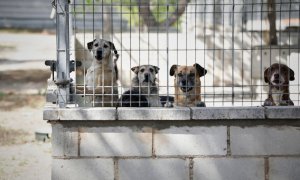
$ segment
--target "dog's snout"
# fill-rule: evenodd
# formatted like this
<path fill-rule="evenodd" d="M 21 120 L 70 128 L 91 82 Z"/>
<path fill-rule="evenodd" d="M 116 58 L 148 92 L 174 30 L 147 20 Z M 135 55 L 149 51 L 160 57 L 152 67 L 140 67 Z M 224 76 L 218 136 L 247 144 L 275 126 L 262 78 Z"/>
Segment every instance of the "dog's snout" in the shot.
<path fill-rule="evenodd" d="M 103 54 L 102 50 L 97 50 L 96 53 L 96 58 L 99 60 L 103 59 L 102 58 L 102 54 Z"/>
<path fill-rule="evenodd" d="M 186 80 L 182 80 L 181 82 L 183 86 L 187 85 L 187 81 Z"/>
<path fill-rule="evenodd" d="M 145 73 L 144 76 L 145 77 L 145 81 L 147 81 L 148 83 L 149 79 L 149 74 L 147 73 Z"/>
<path fill-rule="evenodd" d="M 274 78 L 278 79 L 279 78 L 279 74 L 277 73 L 275 73 L 274 76 Z"/>

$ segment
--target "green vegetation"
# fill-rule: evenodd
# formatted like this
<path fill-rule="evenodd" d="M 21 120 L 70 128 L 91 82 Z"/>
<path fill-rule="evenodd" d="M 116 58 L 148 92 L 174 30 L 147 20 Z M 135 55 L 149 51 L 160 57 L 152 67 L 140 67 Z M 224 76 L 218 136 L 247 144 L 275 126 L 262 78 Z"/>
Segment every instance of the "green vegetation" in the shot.
<path fill-rule="evenodd" d="M 113 4 L 116 10 L 117 10 L 121 13 L 123 18 L 127 20 L 130 24 L 132 26 L 162 27 L 169 26 L 177 27 L 178 23 L 180 23 L 180 18 L 186 8 L 187 4 L 190 0 L 100 0 L 85 0 L 85 4 L 90 5 L 85 7 L 85 12 L 94 12 L 94 8 L 93 4 L 97 6 L 98 5 Z"/>

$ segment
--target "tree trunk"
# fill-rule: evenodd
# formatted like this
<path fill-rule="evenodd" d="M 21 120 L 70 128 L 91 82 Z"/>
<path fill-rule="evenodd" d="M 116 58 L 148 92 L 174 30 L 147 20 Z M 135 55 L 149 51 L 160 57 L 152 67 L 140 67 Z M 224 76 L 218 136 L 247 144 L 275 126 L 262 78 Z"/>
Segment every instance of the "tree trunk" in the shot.
<path fill-rule="evenodd" d="M 190 0 L 180 0 L 178 1 L 178 5 L 175 11 L 172 13 L 168 15 L 168 19 L 167 19 L 162 22 L 158 22 L 155 18 L 153 14 L 150 9 L 150 0 L 138 0 L 139 9 L 139 13 L 142 18 L 144 22 L 147 27 L 152 27 L 163 26 L 161 27 L 167 26 L 171 26 L 177 22 L 184 12 Z"/>
<path fill-rule="evenodd" d="M 150 0 L 136 0 L 138 1 L 139 9 L 139 14 L 142 18 L 144 22 L 147 27 L 152 27 L 159 26 L 159 23 L 157 22 L 150 9 Z"/>
<path fill-rule="evenodd" d="M 276 31 L 276 9 L 275 0 L 268 0 L 268 14 L 269 26 L 270 24 L 269 29 L 269 45 L 277 45 L 278 43 Z"/>
<path fill-rule="evenodd" d="M 105 6 L 103 10 L 104 10 L 103 17 L 103 34 L 102 38 L 108 40 L 112 39 L 111 38 L 112 32 L 112 23 L 111 14 L 112 16 L 111 8 L 109 6 Z"/>

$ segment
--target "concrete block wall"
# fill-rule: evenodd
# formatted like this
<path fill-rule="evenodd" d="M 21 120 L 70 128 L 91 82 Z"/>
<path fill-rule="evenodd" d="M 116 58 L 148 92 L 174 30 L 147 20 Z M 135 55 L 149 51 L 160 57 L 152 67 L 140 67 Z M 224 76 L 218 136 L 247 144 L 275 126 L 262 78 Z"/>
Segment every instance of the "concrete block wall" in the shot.
<path fill-rule="evenodd" d="M 46 108 L 44 112 L 44 119 L 49 120 L 53 127 L 52 142 L 53 148 L 52 179 L 96 179 L 129 180 L 196 180 L 201 179 L 210 180 L 222 180 L 226 179 L 235 180 L 245 179 L 258 180 L 295 180 L 300 178 L 300 125 L 299 106 L 285 111 L 286 107 L 272 108 L 237 108 L 173 108 L 169 109 L 163 108 L 141 108 L 136 109 L 130 108 L 105 108 L 77 109 L 68 109 Z M 271 113 L 288 112 L 287 117 L 290 119 L 284 119 L 285 113 L 275 116 Z M 75 112 L 68 115 L 68 112 Z"/>

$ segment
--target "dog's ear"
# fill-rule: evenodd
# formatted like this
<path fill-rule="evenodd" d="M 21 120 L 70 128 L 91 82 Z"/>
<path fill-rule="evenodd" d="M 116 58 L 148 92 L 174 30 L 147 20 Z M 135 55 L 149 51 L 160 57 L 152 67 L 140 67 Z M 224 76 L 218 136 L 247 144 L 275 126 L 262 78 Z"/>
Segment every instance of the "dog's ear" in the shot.
<path fill-rule="evenodd" d="M 139 70 L 139 66 L 134 66 L 136 67 L 132 67 L 131 70 L 136 74 L 138 74 Z"/>
<path fill-rule="evenodd" d="M 177 70 L 178 65 L 172 65 L 172 67 L 170 69 L 170 76 L 173 76 L 174 75 L 176 70 Z"/>
<path fill-rule="evenodd" d="M 117 49 L 116 51 L 115 45 L 111 42 L 109 40 L 109 44 L 112 51 L 113 50 L 116 56 L 118 54 Z"/>
<path fill-rule="evenodd" d="M 266 83 L 270 83 L 269 82 L 270 68 L 271 67 L 267 68 L 264 72 L 264 80 Z"/>
<path fill-rule="evenodd" d="M 91 51 L 93 47 L 93 44 L 96 39 L 95 39 L 92 41 L 87 43 L 87 48 L 88 46 L 89 51 Z"/>
<path fill-rule="evenodd" d="M 109 43 L 111 50 L 113 50 L 114 53 L 116 57 L 115 61 L 118 60 L 119 56 L 119 55 L 116 49 L 114 44 L 113 43 L 109 41 Z"/>
<path fill-rule="evenodd" d="M 295 80 L 294 74 L 295 74 L 293 70 L 289 68 L 289 80 L 291 81 Z"/>
<path fill-rule="evenodd" d="M 197 72 L 200 78 L 201 77 L 203 76 L 206 75 L 207 71 L 206 69 L 199 65 L 200 64 L 195 63 L 193 66 L 195 67 Z"/>
<path fill-rule="evenodd" d="M 155 74 L 157 74 L 160 69 L 159 67 L 155 66 L 153 66 L 155 70 Z"/>

